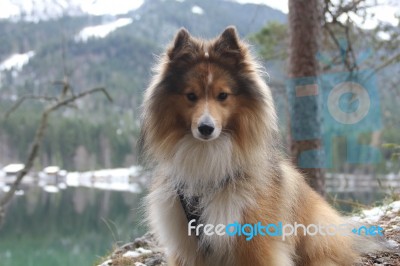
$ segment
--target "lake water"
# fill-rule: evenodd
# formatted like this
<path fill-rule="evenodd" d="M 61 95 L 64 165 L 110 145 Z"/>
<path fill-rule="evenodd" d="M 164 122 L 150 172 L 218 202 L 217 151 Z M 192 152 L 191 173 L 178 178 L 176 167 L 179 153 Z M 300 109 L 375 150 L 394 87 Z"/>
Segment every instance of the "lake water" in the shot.
<path fill-rule="evenodd" d="M 112 245 L 127 242 L 138 236 L 142 235 L 146 230 L 145 226 L 141 224 L 142 220 L 141 201 L 143 193 L 135 193 L 123 191 L 114 191 L 83 187 L 69 187 L 62 189 L 45 191 L 43 187 L 31 185 L 25 188 L 23 194 L 14 198 L 8 209 L 5 224 L 0 230 L 0 266 L 58 266 L 95 265 L 101 257 L 107 255 L 112 249 Z"/>

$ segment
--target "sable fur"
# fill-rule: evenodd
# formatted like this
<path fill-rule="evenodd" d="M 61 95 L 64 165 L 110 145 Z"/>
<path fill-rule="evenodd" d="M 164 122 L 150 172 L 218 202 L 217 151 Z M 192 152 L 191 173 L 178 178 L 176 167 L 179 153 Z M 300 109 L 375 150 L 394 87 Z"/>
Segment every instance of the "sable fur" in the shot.
<path fill-rule="evenodd" d="M 258 236 L 247 242 L 244 237 L 214 236 L 203 236 L 198 239 L 187 234 L 188 222 L 176 192 L 178 186 L 184 187 L 185 196 L 199 196 L 202 212 L 199 223 L 226 224 L 237 221 L 241 223 L 284 223 L 321 224 L 344 223 L 343 218 L 306 184 L 303 177 L 279 152 L 277 119 L 271 93 L 264 81 L 259 67 L 249 52 L 247 45 L 239 39 L 235 28 L 229 27 L 215 40 L 202 40 L 194 38 L 183 28 L 179 31 L 172 44 L 161 58 L 152 81 L 145 94 L 142 121 L 142 142 L 147 161 L 155 168 L 153 185 L 146 200 L 148 222 L 161 244 L 165 247 L 170 265 L 275 265 L 279 266 L 300 265 L 351 265 L 357 255 L 353 248 L 354 238 L 339 236 L 294 236 L 282 242 L 279 238 Z M 214 118 L 221 131 L 217 138 L 209 141 L 201 141 L 193 136 L 197 121 L 207 112 Z M 221 91 L 229 94 L 228 98 L 222 102 L 215 99 Z M 197 102 L 188 102 L 187 93 L 195 93 L 198 97 Z M 232 176 L 230 182 L 223 183 L 225 176 Z"/>

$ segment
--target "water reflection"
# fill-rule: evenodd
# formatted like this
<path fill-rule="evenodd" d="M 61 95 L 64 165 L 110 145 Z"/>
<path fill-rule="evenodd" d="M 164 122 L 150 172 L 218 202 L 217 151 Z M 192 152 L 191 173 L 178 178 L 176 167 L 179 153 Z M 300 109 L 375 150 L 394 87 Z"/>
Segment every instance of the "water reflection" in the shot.
<path fill-rule="evenodd" d="M 33 265 L 53 266 L 82 265 L 92 265 L 109 251 L 114 243 L 130 241 L 134 237 L 141 235 L 147 230 L 142 224 L 141 200 L 146 188 L 146 177 L 141 173 L 132 169 L 117 169 L 115 170 L 105 170 L 81 173 L 67 173 L 63 175 L 56 176 L 43 172 L 36 175 L 28 176 L 19 188 L 18 194 L 7 208 L 7 215 L 5 224 L 0 230 L 0 260 L 2 266 Z M 2 175 L 0 179 L 0 194 L 4 194 L 10 184 L 10 175 Z"/>
<path fill-rule="evenodd" d="M 48 193 L 56 193 L 68 187 L 82 187 L 95 188 L 105 190 L 126 191 L 134 193 L 141 193 L 143 189 L 147 185 L 148 179 L 140 166 L 134 166 L 130 168 L 108 169 L 84 172 L 71 172 L 69 173 L 64 170 L 60 169 L 56 166 L 50 166 L 45 168 L 40 172 L 34 175 L 29 175 L 25 176 L 20 185 L 16 195 L 22 195 L 24 194 L 23 190 L 31 186 L 38 186 Z M 5 167 L 0 172 L 0 188 L 5 192 L 9 191 L 11 185 L 15 180 L 18 172 L 23 169 L 23 164 L 13 164 Z"/>

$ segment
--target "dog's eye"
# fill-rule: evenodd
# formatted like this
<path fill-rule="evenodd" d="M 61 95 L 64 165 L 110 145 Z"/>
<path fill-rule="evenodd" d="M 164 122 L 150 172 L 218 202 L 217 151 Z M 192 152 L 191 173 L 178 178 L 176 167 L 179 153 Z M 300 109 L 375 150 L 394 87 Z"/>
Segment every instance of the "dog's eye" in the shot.
<path fill-rule="evenodd" d="M 219 101 L 223 101 L 227 99 L 228 95 L 227 93 L 221 92 L 223 93 L 219 93 L 219 96 L 218 94 L 217 98 Z"/>
<path fill-rule="evenodd" d="M 186 96 L 188 100 L 193 102 L 197 100 L 197 97 L 195 93 L 188 93 Z"/>

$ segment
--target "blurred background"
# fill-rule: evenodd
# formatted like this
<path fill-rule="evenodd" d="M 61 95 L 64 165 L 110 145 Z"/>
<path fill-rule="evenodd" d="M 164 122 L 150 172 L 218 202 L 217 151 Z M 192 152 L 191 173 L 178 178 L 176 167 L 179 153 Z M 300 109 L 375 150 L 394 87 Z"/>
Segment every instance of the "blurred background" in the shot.
<path fill-rule="evenodd" d="M 40 151 L 31 171 L 24 177 L 11 201 L 7 203 L 4 221 L 0 228 L 0 264 L 5 266 L 26 265 L 92 265 L 112 249 L 112 245 L 125 242 L 146 232 L 142 219 L 141 201 L 149 182 L 148 173 L 139 164 L 136 144 L 139 133 L 140 106 L 143 94 L 152 74 L 151 69 L 159 55 L 180 27 L 186 27 L 194 36 L 213 38 L 222 32 L 226 26 L 235 25 L 242 38 L 251 43 L 253 52 L 258 55 L 267 73 L 266 80 L 272 89 L 279 116 L 283 143 L 289 148 L 291 102 L 288 96 L 289 65 L 290 35 L 297 30 L 293 25 L 289 26 L 288 1 L 179 0 L 109 1 L 71 0 L 0 0 L 0 198 L 6 194 L 24 166 L 44 109 L 54 97 L 60 96 L 68 83 L 68 95 L 75 95 L 92 88 L 105 87 L 114 102 L 101 95 L 91 95 L 53 113 L 50 117 Z M 375 122 L 381 125 L 356 136 L 359 143 L 378 149 L 380 158 L 372 163 L 349 162 L 346 158 L 346 137 L 339 136 L 333 140 L 330 152 L 331 166 L 324 171 L 326 198 L 340 210 L 346 212 L 388 200 L 398 199 L 400 188 L 399 164 L 400 126 L 400 23 L 400 5 L 398 1 L 365 1 L 325 0 L 321 3 L 318 37 L 319 48 L 315 58 L 319 66 L 319 75 L 367 70 L 376 78 L 374 97 L 380 98 Z M 285 149 L 289 156 L 292 152 L 290 148 Z M 24 103 L 19 100 L 28 95 Z"/>

